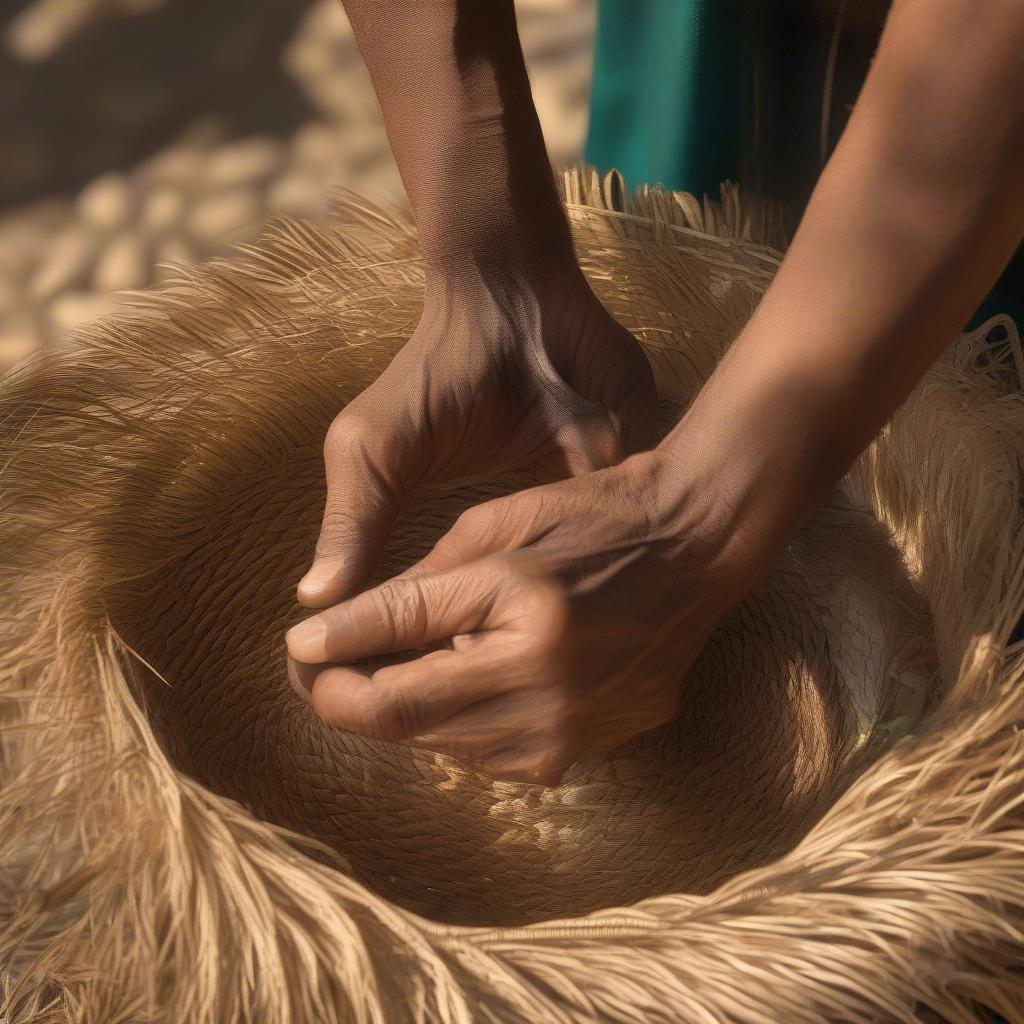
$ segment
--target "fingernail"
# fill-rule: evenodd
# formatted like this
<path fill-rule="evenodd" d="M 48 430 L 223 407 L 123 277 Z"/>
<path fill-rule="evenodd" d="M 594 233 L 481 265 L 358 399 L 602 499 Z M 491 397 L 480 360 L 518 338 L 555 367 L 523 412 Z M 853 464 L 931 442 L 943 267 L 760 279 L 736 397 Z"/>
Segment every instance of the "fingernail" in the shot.
<path fill-rule="evenodd" d="M 300 672 L 299 665 L 292 657 L 286 658 L 287 673 L 287 677 L 292 688 L 304 701 L 309 702 L 312 687 L 311 683 L 307 684 Z"/>
<path fill-rule="evenodd" d="M 308 591 L 318 591 L 325 587 L 330 581 L 336 577 L 341 567 L 341 563 L 337 561 L 321 561 L 314 564 L 300 581 L 299 588 Z"/>
<path fill-rule="evenodd" d="M 318 617 L 313 617 L 302 622 L 291 628 L 286 635 L 286 642 L 289 654 L 298 661 L 309 663 L 315 663 L 325 660 L 324 649 L 324 642 L 326 634 L 326 627 L 323 621 Z"/>

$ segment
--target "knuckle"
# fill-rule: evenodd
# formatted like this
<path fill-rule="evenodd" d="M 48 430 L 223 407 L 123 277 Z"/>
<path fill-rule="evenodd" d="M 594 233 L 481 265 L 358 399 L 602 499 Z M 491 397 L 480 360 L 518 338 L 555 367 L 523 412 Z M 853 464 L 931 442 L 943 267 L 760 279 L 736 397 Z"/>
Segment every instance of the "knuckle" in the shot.
<path fill-rule="evenodd" d="M 567 750 L 559 746 L 553 746 L 544 749 L 533 758 L 529 767 L 529 775 L 532 781 L 536 781 L 546 785 L 552 785 L 560 781 L 565 771 L 572 764 L 572 759 Z"/>
<path fill-rule="evenodd" d="M 447 564 L 453 561 L 461 561 L 469 548 L 466 539 L 465 534 L 457 533 L 453 526 L 453 530 L 441 536 L 435 543 L 429 555 L 429 564 L 436 564 L 440 563 Z"/>
<path fill-rule="evenodd" d="M 447 555 L 459 557 L 478 549 L 483 541 L 489 539 L 493 533 L 491 515 L 485 506 L 473 506 L 463 511 L 457 518 L 450 529 L 438 542 L 437 547 Z"/>
<path fill-rule="evenodd" d="M 363 452 L 366 441 L 374 434 L 374 427 L 370 419 L 361 410 L 350 405 L 337 416 L 327 430 L 324 442 L 324 450 L 325 460 L 329 463 L 342 451 Z"/>
<path fill-rule="evenodd" d="M 469 537 L 473 537 L 479 534 L 487 516 L 484 511 L 484 506 L 476 505 L 466 509 L 459 514 L 452 527 L 452 532 Z"/>
<path fill-rule="evenodd" d="M 518 494 L 494 498 L 464 510 L 455 522 L 455 528 L 469 540 L 493 540 L 499 537 L 503 545 L 519 546 L 528 539 L 534 516 L 530 512 L 530 505 Z"/>
<path fill-rule="evenodd" d="M 317 557 L 331 557 L 344 552 L 361 540 L 360 521 L 356 514 L 344 508 L 330 507 L 325 510 L 322 521 L 320 534 L 316 546 Z"/>
<path fill-rule="evenodd" d="M 412 711 L 404 699 L 393 697 L 385 699 L 371 691 L 360 703 L 357 719 L 358 726 L 357 731 L 371 738 L 388 742 L 395 742 L 410 735 L 410 724 L 413 719 Z"/>
<path fill-rule="evenodd" d="M 392 644 L 399 644 L 407 637 L 422 632 L 426 625 L 427 609 L 422 589 L 415 580 L 399 580 L 395 579 L 382 583 L 377 592 L 379 607 L 386 639 Z"/>

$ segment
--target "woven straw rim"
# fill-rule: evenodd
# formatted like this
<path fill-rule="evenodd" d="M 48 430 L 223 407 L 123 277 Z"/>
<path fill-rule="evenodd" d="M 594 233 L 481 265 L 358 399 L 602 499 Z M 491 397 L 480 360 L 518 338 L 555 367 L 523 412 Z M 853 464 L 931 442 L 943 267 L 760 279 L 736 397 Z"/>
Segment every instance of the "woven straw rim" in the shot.
<path fill-rule="evenodd" d="M 384 286 L 418 270 L 387 259 L 387 241 L 411 237 L 408 221 L 346 198 L 328 228 L 282 221 L 231 262 L 189 271 L 127 312 L 83 330 L 74 356 L 43 357 L 9 375 L 0 394 L 4 496 L 0 678 L 3 784 L 0 794 L 0 1012 L 14 1021 L 143 1020 L 238 1021 L 733 1021 L 917 1020 L 922 1006 L 952 1022 L 978 1020 L 984 1005 L 1010 1018 L 1024 1002 L 1024 977 L 1012 970 L 1024 937 L 1024 745 L 1018 729 L 1024 708 L 1024 645 L 1005 646 L 1024 605 L 1024 548 L 1020 488 L 1024 451 L 1024 359 L 1015 334 L 998 346 L 985 341 L 991 326 L 957 340 L 851 472 L 847 485 L 890 528 L 932 600 L 950 696 L 920 730 L 896 744 L 851 786 L 797 848 L 770 865 L 741 874 L 707 896 L 675 894 L 588 916 L 512 929 L 458 928 L 433 924 L 389 904 L 351 879 L 314 844 L 268 825 L 174 770 L 130 693 L 130 657 L 79 585 L 88 573 L 46 529 L 70 508 L 44 499 L 54 465 L 36 456 L 42 439 L 73 446 L 69 433 L 52 433 L 57 415 L 116 419 L 127 411 L 103 406 L 102 375 L 127 360 L 164 366 L 182 353 L 141 351 L 147 318 L 175 319 L 181 325 L 248 289 L 270 295 L 317 287 Z M 779 261 L 770 211 L 746 204 L 727 187 L 718 206 L 652 188 L 628 197 L 618 180 L 582 168 L 566 173 L 565 196 L 587 269 L 604 299 L 656 352 L 659 324 L 630 322 L 631 295 L 613 288 L 614 269 L 636 263 L 704 267 L 734 318 L 733 288 L 763 291 Z M 92 367 L 96 394 L 82 395 L 74 366 Z M 244 365 L 244 351 L 226 344 L 219 354 Z M 921 459 L 921 438 L 942 457 Z"/>

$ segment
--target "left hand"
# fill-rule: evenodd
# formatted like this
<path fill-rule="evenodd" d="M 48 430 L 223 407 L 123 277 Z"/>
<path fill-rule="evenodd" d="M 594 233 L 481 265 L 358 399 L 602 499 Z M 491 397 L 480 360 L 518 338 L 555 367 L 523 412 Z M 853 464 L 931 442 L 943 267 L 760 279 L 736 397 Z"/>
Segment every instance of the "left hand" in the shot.
<path fill-rule="evenodd" d="M 398 577 L 299 623 L 287 635 L 293 683 L 327 724 L 382 740 L 397 741 L 454 756 L 499 779 L 554 784 L 576 760 L 605 752 L 673 717 L 688 670 L 717 622 L 753 580 L 755 560 L 740 553 L 708 511 L 707 488 L 670 482 L 660 454 L 648 452 L 582 477 L 524 491 L 469 509 L 421 562 Z M 353 663 L 372 657 L 450 641 L 450 647 L 372 672 Z"/>
<path fill-rule="evenodd" d="M 419 487 L 498 469 L 542 465 L 553 475 L 575 475 L 620 461 L 626 454 L 646 448 L 653 435 L 656 396 L 650 367 L 640 344 L 601 305 L 577 267 L 558 274 L 501 265 L 500 272 L 430 275 L 420 326 L 382 374 L 337 415 L 324 443 L 327 496 L 314 564 L 298 586 L 299 601 L 310 608 L 325 608 L 359 591 L 373 573 L 401 503 Z"/>

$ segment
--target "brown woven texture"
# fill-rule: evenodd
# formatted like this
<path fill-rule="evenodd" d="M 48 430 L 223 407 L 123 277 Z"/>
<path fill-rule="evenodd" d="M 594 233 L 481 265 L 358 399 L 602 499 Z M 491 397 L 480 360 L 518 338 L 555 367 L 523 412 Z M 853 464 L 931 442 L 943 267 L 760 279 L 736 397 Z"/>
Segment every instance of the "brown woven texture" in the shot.
<path fill-rule="evenodd" d="M 135 298 L 126 311 L 81 331 L 66 352 L 41 356 L 8 375 L 0 391 L 0 753 L 0 1020 L 7 1022 L 525 1022 L 831 1022 L 985 1020 L 984 1007 L 1023 1021 L 1024 829 L 1023 648 L 1006 642 L 1024 603 L 1021 478 L 1024 459 L 1023 355 L 1015 334 L 995 344 L 981 331 L 954 341 L 828 503 L 792 541 L 763 585 L 723 621 L 692 673 L 678 719 L 600 760 L 576 765 L 557 789 L 492 782 L 443 757 L 328 730 L 290 690 L 284 675 L 283 631 L 300 617 L 293 588 L 309 562 L 324 498 L 320 447 L 329 421 L 383 368 L 417 323 L 423 279 L 413 231 L 405 218 L 341 196 L 325 224 L 275 223 L 259 244 Z M 751 312 L 778 264 L 771 218 L 726 188 L 718 205 L 653 190 L 627 197 L 618 181 L 581 168 L 565 174 L 565 193 L 583 265 L 601 299 L 647 346 L 669 424 L 686 405 Z M 416 559 L 467 504 L 531 483 L 529 472 L 426 492 L 402 516 L 383 573 Z"/>

